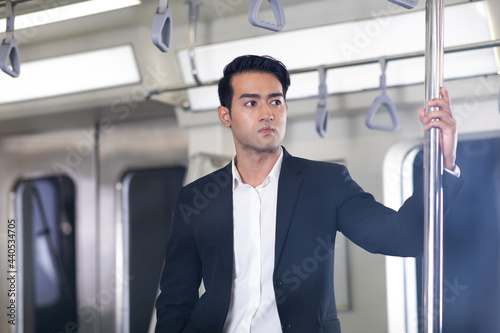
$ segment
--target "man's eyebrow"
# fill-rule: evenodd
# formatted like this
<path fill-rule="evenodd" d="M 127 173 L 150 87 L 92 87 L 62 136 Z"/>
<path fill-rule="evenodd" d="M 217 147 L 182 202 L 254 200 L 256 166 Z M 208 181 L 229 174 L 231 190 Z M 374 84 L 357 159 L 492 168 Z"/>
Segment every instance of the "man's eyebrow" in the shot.
<path fill-rule="evenodd" d="M 262 97 L 260 96 L 262 95 L 258 94 L 245 93 L 240 96 L 240 99 L 249 98 L 258 99 Z M 284 97 L 283 93 L 272 93 L 268 95 L 267 98 Z"/>
<path fill-rule="evenodd" d="M 268 95 L 268 98 L 283 97 L 284 97 L 283 93 L 272 93 Z"/>
<path fill-rule="evenodd" d="M 240 99 L 249 98 L 251 98 L 256 99 L 261 98 L 260 94 L 255 94 L 245 93 L 240 96 Z"/>

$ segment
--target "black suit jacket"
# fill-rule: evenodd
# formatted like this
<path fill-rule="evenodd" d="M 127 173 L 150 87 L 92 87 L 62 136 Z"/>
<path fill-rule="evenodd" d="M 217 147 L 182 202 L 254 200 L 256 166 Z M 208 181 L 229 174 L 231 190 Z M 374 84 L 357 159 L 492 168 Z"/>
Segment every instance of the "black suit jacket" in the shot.
<path fill-rule="evenodd" d="M 421 188 L 417 188 L 413 196 L 396 212 L 375 201 L 373 196 L 363 191 L 351 178 L 346 168 L 338 164 L 314 161 L 293 157 L 285 151 L 279 179 L 277 206 L 274 281 L 278 311 L 284 332 L 309 333 L 341 333 L 335 303 L 333 281 L 334 251 L 336 231 L 340 231 L 356 244 L 371 252 L 399 256 L 417 256 L 423 251 L 423 194 Z M 157 301 L 157 333 L 193 332 L 214 333 L 221 332 L 227 315 L 231 294 L 233 270 L 233 239 L 232 180 L 231 163 L 227 166 L 186 186 L 180 191 L 166 251 L 165 263 L 160 285 L 161 293 Z M 462 181 L 450 175 L 444 175 L 445 209 L 450 204 Z M 207 290 L 199 299 L 198 291 L 202 277 Z"/>

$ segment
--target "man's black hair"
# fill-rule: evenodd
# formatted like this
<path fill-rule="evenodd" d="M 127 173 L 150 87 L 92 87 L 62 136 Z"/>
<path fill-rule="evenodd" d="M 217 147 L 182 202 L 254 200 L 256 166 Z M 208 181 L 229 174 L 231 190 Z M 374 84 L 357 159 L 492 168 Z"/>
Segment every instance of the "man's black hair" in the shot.
<path fill-rule="evenodd" d="M 218 89 L 219 98 L 221 106 L 227 107 L 230 112 L 234 91 L 232 85 L 232 77 L 238 74 L 251 72 L 262 73 L 269 73 L 274 75 L 281 83 L 285 100 L 288 88 L 290 85 L 290 77 L 285 65 L 281 62 L 269 56 L 246 55 L 235 58 L 232 62 L 225 66 L 223 73 L 223 77 L 219 80 Z"/>

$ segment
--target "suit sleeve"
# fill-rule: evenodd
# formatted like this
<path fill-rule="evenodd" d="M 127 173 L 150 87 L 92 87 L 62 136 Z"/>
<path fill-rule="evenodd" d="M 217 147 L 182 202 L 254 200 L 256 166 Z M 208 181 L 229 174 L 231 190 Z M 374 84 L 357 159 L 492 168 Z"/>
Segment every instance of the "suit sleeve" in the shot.
<path fill-rule="evenodd" d="M 365 192 L 352 180 L 345 166 L 339 185 L 342 195 L 337 203 L 338 211 L 338 230 L 355 243 L 370 252 L 398 256 L 420 256 L 423 251 L 424 227 L 424 207 L 423 180 L 418 180 L 412 196 L 408 198 L 397 212 L 375 201 L 372 195 Z M 443 212 L 448 210 L 462 185 L 463 180 L 445 172 L 443 176 L 443 201 L 444 205 Z"/>
<path fill-rule="evenodd" d="M 199 258 L 195 241 L 192 229 L 191 221 L 187 217 L 190 212 L 185 209 L 190 205 L 184 205 L 182 188 L 179 194 L 177 206 L 174 212 L 166 252 L 164 266 L 160 283 L 160 288 L 161 292 L 156 302 L 157 316 L 157 320 L 156 333 L 171 333 L 184 332 L 189 323 L 191 318 L 191 314 L 197 303 L 199 296 L 198 292 L 201 281 L 201 262 Z"/>

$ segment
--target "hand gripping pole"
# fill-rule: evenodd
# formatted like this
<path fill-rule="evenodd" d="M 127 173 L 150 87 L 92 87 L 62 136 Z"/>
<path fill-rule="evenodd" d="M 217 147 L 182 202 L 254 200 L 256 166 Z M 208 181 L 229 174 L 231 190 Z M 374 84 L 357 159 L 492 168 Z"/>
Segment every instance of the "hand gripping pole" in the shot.
<path fill-rule="evenodd" d="M 160 0 L 156 13 L 153 20 L 152 33 L 152 40 L 155 45 L 163 52 L 168 52 L 170 48 L 171 44 L 172 24 L 172 17 L 170 8 L 168 8 L 168 0 Z"/>
<path fill-rule="evenodd" d="M 382 70 L 382 74 L 380 78 L 380 86 L 383 94 L 375 99 L 370 108 L 365 120 L 366 126 L 371 129 L 381 130 L 386 131 L 394 131 L 398 130 L 400 126 L 398 117 L 397 110 L 391 99 L 386 94 L 386 76 L 385 72 L 387 63 L 385 58 L 381 58 L 380 63 Z M 384 126 L 373 124 L 373 119 L 378 110 L 381 106 L 385 106 L 387 109 L 392 121 L 393 125 L 392 127 Z"/>
<path fill-rule="evenodd" d="M 328 91 L 326 83 L 326 71 L 325 66 L 321 66 L 318 68 L 319 80 L 319 84 L 318 103 L 316 115 L 316 130 L 320 136 L 320 137 L 324 138 L 326 136 L 327 132 L 329 117 L 329 111 L 327 101 L 328 95 Z"/>
<path fill-rule="evenodd" d="M 283 6 L 281 0 L 267 0 L 269 1 L 275 17 L 276 24 L 259 20 L 258 20 L 257 16 L 263 0 L 252 0 L 249 8 L 248 17 L 249 21 L 252 25 L 273 31 L 278 32 L 284 29 L 286 22 Z"/>
<path fill-rule="evenodd" d="M 18 77 L 20 74 L 20 61 L 18 45 L 16 40 L 14 37 L 14 21 L 15 17 L 14 12 L 14 6 L 12 4 L 11 0 L 6 0 L 7 19 L 6 36 L 2 43 L 0 47 L 0 69 L 9 75 L 13 77 Z"/>

